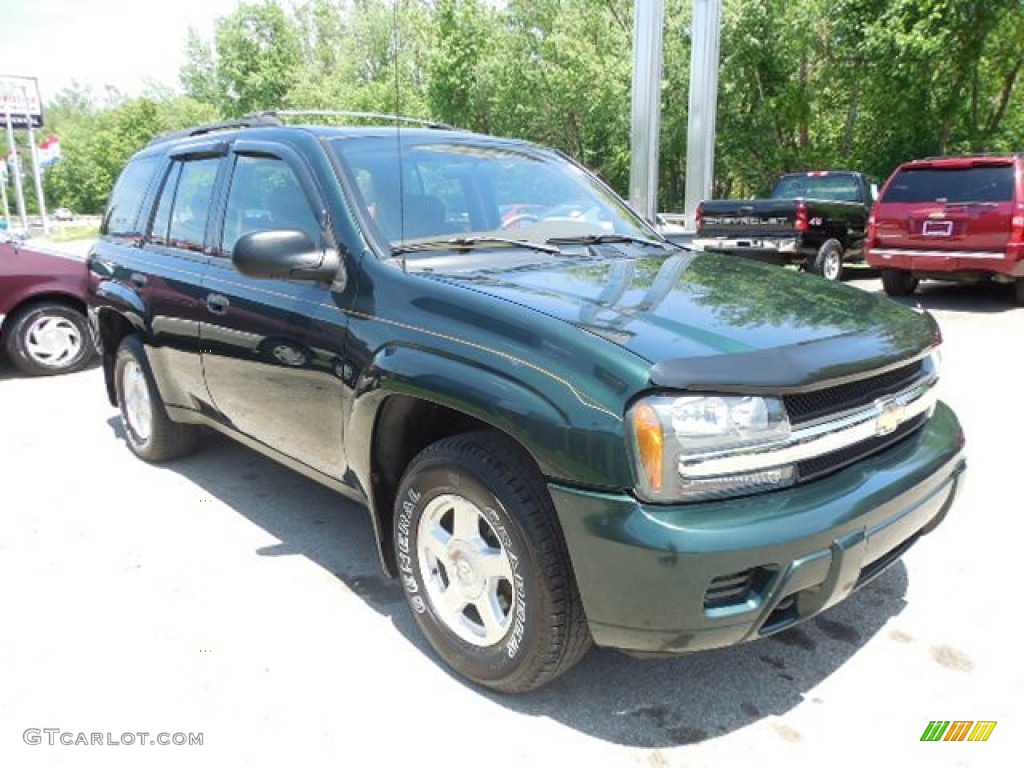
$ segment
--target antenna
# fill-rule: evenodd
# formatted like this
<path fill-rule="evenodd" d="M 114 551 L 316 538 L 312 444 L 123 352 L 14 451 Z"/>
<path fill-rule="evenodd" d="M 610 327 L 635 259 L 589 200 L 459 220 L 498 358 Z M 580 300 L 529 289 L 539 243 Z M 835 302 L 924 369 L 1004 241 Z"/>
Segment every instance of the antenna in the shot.
<path fill-rule="evenodd" d="M 401 127 L 402 121 L 396 117 L 395 121 L 398 164 L 399 229 L 401 242 L 405 242 L 404 185 L 404 167 L 402 153 Z M 395 74 L 395 115 L 401 115 L 400 96 L 399 52 L 400 48 L 399 21 L 399 5 L 402 0 L 394 0 L 393 5 L 394 70 Z M 406 256 L 404 251 L 401 255 L 402 271 L 406 272 Z"/>

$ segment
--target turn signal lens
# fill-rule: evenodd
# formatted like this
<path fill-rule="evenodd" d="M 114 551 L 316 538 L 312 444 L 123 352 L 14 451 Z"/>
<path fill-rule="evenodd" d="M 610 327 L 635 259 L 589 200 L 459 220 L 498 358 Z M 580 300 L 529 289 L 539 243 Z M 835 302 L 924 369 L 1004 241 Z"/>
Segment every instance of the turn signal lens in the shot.
<path fill-rule="evenodd" d="M 641 463 L 649 489 L 656 492 L 661 492 L 663 486 L 664 436 L 660 419 L 652 406 L 642 402 L 634 409 L 633 422 L 637 447 Z"/>

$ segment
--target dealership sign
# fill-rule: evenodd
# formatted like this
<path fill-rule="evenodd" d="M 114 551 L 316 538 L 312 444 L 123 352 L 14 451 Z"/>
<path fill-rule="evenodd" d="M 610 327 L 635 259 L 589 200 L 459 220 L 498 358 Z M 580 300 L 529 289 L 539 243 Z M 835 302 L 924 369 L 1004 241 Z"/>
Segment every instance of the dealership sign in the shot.
<path fill-rule="evenodd" d="M 5 125 L 9 114 L 11 123 L 16 128 L 28 128 L 28 119 L 31 119 L 33 128 L 40 128 L 43 123 L 42 103 L 36 78 L 4 75 L 0 75 L 0 129 Z"/>

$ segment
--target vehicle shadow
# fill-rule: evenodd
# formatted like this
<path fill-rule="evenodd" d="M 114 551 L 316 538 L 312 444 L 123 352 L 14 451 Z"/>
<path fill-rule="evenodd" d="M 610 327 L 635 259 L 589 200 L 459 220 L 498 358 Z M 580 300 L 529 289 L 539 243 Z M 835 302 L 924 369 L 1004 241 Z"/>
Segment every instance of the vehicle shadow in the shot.
<path fill-rule="evenodd" d="M 8 358 L 5 351 L 0 350 L 0 382 L 8 380 L 19 379 L 27 379 L 39 378 L 24 373 L 17 368 Z M 97 355 L 82 369 L 73 373 L 53 374 L 53 376 L 71 376 L 97 368 L 102 364 L 100 359 Z"/>
<path fill-rule="evenodd" d="M 783 715 L 805 699 L 808 692 L 830 676 L 905 607 L 907 573 L 901 561 L 843 603 L 814 620 L 770 638 L 742 646 L 681 657 L 641 660 L 614 651 L 595 649 L 577 667 L 541 690 L 519 696 L 499 694 L 468 683 L 447 669 L 424 640 L 406 606 L 399 582 L 384 575 L 378 560 L 370 522 L 365 510 L 318 484 L 223 436 L 207 433 L 199 454 L 166 465 L 276 538 L 280 543 L 257 550 L 263 556 L 302 555 L 332 574 L 382 616 L 387 617 L 411 646 L 430 658 L 454 680 L 499 705 L 524 715 L 547 718 L 609 743 L 642 748 L 661 748 L 694 743 L 736 730 L 766 717 Z M 119 417 L 107 420 L 117 439 L 125 440 Z"/>

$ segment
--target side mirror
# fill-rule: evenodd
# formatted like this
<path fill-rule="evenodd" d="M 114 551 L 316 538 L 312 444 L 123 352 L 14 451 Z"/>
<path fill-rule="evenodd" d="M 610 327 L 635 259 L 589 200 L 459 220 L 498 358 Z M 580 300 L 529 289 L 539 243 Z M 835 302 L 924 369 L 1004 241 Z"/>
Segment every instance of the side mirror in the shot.
<path fill-rule="evenodd" d="M 232 262 L 238 271 L 248 276 L 258 278 L 287 278 L 311 280 L 330 280 L 335 277 L 340 266 L 340 260 L 337 253 L 331 249 L 325 250 L 319 248 L 305 232 L 298 230 L 268 230 L 248 233 L 237 240 L 232 253 Z"/>

